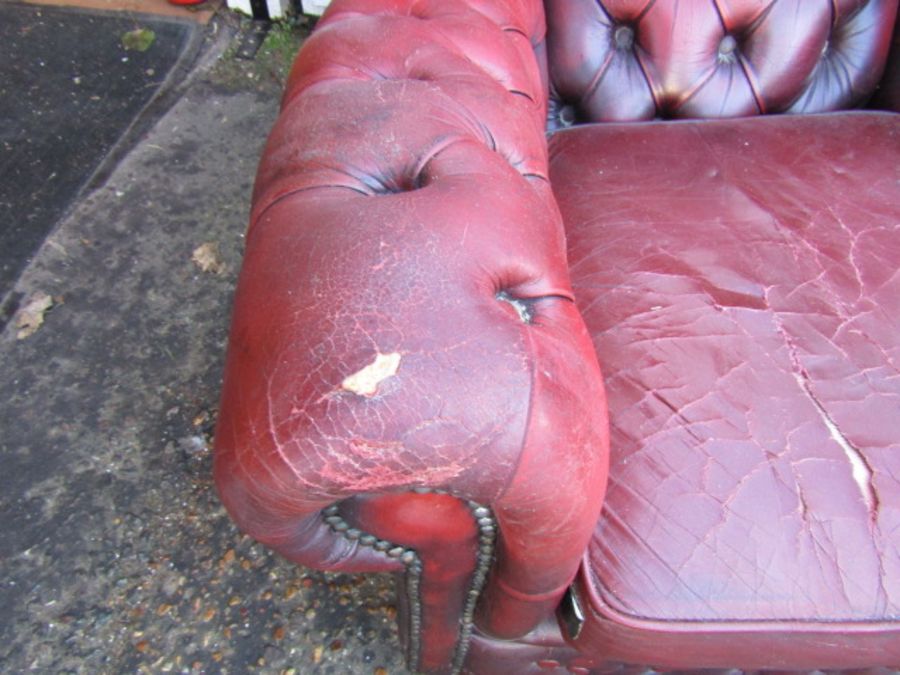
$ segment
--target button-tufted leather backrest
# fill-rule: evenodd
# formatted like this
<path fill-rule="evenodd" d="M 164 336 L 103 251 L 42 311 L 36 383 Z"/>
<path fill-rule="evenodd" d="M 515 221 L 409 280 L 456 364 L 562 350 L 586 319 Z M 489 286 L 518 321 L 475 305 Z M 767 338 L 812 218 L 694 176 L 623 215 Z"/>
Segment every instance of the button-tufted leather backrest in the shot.
<path fill-rule="evenodd" d="M 729 117 L 782 112 L 818 112 L 859 106 L 872 94 L 884 69 L 897 10 L 898 0 L 547 0 L 549 63 L 553 93 L 550 109 L 550 128 L 565 127 L 577 121 L 622 121 L 663 118 Z"/>

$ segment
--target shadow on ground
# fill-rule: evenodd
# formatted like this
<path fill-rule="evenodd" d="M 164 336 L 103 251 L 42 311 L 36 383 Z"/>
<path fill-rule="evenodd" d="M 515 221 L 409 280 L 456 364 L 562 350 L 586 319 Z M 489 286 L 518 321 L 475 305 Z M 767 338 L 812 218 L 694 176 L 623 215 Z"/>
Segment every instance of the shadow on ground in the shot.
<path fill-rule="evenodd" d="M 321 574 L 289 565 L 238 533 L 227 518 L 210 483 L 210 449 L 228 321 L 256 161 L 276 111 L 280 77 L 269 62 L 236 65 L 223 35 L 231 30 L 222 20 L 213 23 L 204 58 L 181 88 L 180 98 L 114 169 L 103 185 L 79 201 L 43 244 L 14 287 L 23 307 L 36 293 L 48 296 L 52 304 L 30 336 L 19 339 L 15 320 L 0 335 L 0 389 L 5 393 L 0 418 L 0 606 L 0 659 L 6 671 L 117 673 L 133 672 L 402 673 L 389 578 Z M 219 251 L 213 263 L 195 260 L 194 252 L 204 243 Z"/>

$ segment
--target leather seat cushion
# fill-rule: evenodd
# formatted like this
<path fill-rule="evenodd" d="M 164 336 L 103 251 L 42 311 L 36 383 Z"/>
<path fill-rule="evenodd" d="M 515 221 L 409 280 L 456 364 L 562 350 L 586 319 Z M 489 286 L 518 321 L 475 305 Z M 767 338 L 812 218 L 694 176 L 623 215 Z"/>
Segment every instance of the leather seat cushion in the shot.
<path fill-rule="evenodd" d="M 834 657 L 836 665 L 862 665 L 876 658 L 867 649 L 884 650 L 877 658 L 900 660 L 900 258 L 900 115 L 859 112 L 719 121 L 588 125 L 557 132 L 551 139 L 551 178 L 567 226 L 568 250 L 576 297 L 594 341 L 608 389 L 611 426 L 611 464 L 608 496 L 586 559 L 584 592 L 589 596 L 588 632 L 607 640 L 607 656 L 632 662 L 639 657 L 641 630 L 654 634 L 646 658 L 696 665 L 819 663 L 838 642 L 855 653 Z M 720 625 L 760 637 L 737 646 Z M 691 634 L 710 630 L 732 641 L 699 643 Z M 856 633 L 880 637 L 871 643 L 851 637 Z M 627 624 L 627 636 L 608 627 Z"/>

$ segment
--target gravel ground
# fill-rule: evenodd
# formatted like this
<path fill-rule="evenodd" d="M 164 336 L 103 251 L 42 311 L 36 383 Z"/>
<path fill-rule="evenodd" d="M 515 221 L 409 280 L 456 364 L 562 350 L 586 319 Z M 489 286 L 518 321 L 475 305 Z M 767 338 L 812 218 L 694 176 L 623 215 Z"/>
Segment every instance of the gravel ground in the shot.
<path fill-rule="evenodd" d="M 239 267 L 253 173 L 266 132 L 274 119 L 287 42 L 273 43 L 267 57 L 253 63 L 237 63 L 228 44 L 229 22 L 220 20 L 210 30 L 216 32 L 176 103 L 121 161 L 103 185 L 81 200 L 57 227 L 18 282 L 12 303 L 23 310 L 35 296 L 45 299 L 28 336 L 20 339 L 16 316 L 0 334 L 0 458 L 0 607 L 0 661 L 4 672 L 89 673 L 405 673 L 396 636 L 391 578 L 332 575 L 299 568 L 274 556 L 235 530 L 223 510 L 210 480 L 210 452 L 232 292 Z"/>

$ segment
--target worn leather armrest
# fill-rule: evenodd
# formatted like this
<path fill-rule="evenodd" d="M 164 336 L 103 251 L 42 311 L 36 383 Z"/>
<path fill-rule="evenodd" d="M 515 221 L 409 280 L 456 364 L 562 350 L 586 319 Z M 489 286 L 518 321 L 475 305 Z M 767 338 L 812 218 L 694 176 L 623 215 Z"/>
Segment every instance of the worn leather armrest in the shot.
<path fill-rule="evenodd" d="M 331 570 L 401 570 L 399 558 L 344 534 L 349 526 L 337 508 L 385 539 L 405 537 L 388 508 L 373 498 L 432 488 L 477 506 L 498 529 L 496 557 L 478 613 L 481 629 L 500 638 L 525 634 L 552 609 L 574 575 L 600 509 L 606 481 L 607 442 L 605 399 L 594 349 L 571 296 L 561 219 L 546 177 L 545 86 L 541 64 L 544 14 L 538 1 L 336 1 L 299 54 L 258 172 L 245 257 L 236 295 L 216 441 L 215 476 L 227 510 L 243 530 L 297 563 Z M 438 621 L 441 573 L 424 560 L 422 642 L 430 669 L 439 657 L 427 650 L 455 622 L 465 632 L 465 618 Z M 410 560 L 431 545 L 410 535 Z"/>

